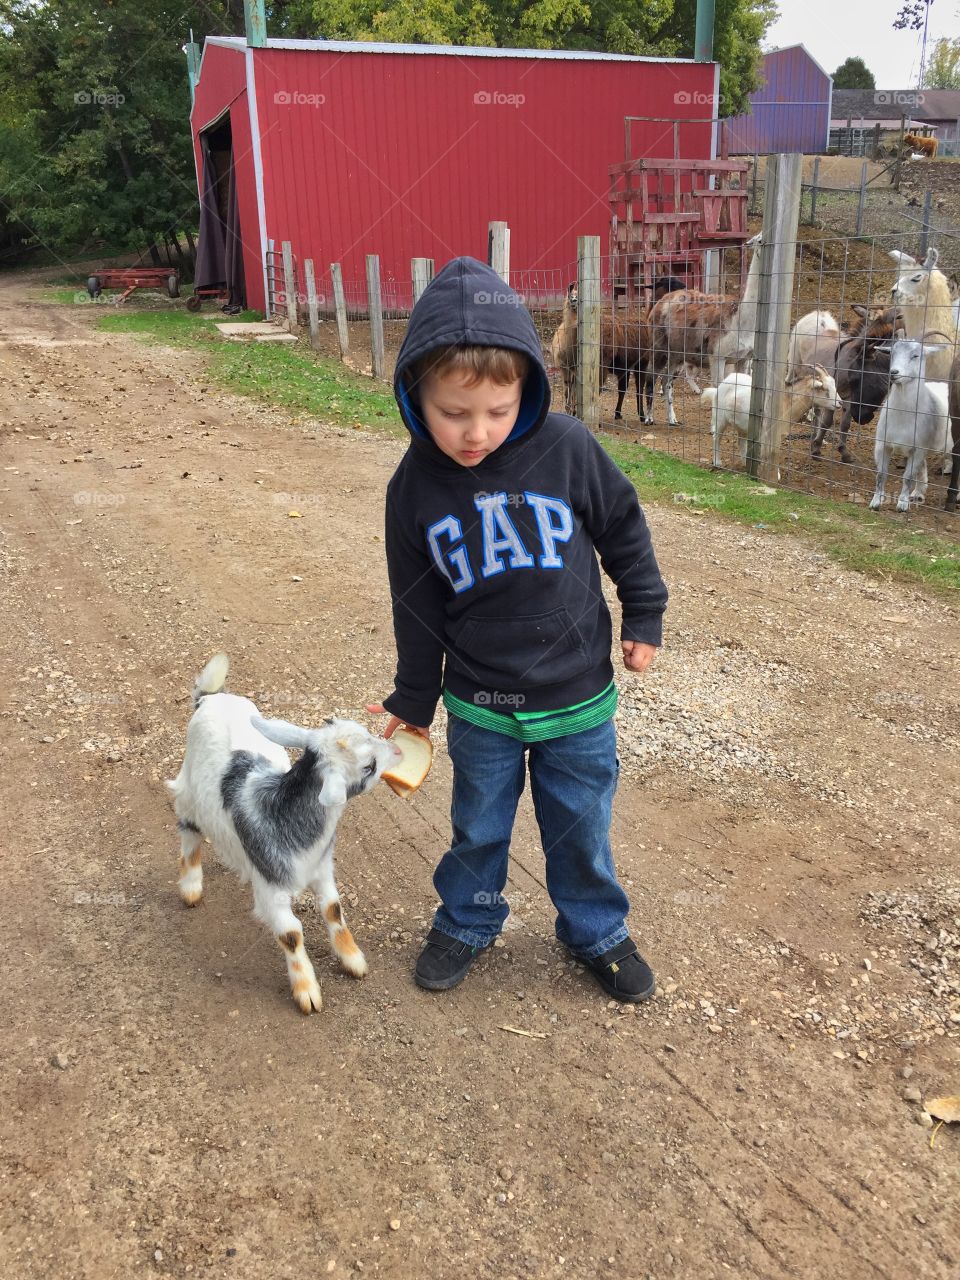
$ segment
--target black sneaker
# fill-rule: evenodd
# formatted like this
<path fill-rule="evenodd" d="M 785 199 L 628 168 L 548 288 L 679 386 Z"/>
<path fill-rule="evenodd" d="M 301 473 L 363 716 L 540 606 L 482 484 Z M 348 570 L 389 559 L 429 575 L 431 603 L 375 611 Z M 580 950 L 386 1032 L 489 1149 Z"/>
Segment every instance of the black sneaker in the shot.
<path fill-rule="evenodd" d="M 448 935 L 436 928 L 431 928 L 425 940 L 425 944 L 417 960 L 414 974 L 417 985 L 428 990 L 447 990 L 460 983 L 477 957 L 485 948 L 472 946 Z"/>
<path fill-rule="evenodd" d="M 635 943 L 629 937 L 596 958 L 587 959 L 572 952 L 575 958 L 591 971 L 605 991 L 620 1002 L 637 1003 L 651 998 L 655 993 L 656 981 L 651 969 L 639 954 Z"/>

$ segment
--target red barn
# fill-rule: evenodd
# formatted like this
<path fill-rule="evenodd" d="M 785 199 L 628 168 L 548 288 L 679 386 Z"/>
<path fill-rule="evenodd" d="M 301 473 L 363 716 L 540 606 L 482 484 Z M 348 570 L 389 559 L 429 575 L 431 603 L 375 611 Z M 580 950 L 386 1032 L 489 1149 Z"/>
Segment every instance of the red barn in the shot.
<path fill-rule="evenodd" d="M 438 267 L 460 253 L 486 259 L 488 222 L 495 219 L 509 223 L 511 265 L 526 270 L 570 265 L 579 234 L 600 235 L 605 246 L 610 222 L 608 166 L 624 159 L 624 117 L 657 117 L 631 126 L 631 157 L 673 157 L 676 136 L 682 158 L 711 159 L 716 147 L 717 64 L 601 53 L 270 39 L 264 47 L 251 47 L 240 37 L 205 39 L 191 119 L 201 197 L 219 185 L 220 206 L 236 229 L 248 305 L 266 311 L 267 250 L 289 240 L 298 263 L 311 257 L 321 278 L 339 260 L 346 280 L 364 278 L 366 253 L 379 253 L 385 299 L 398 306 L 410 305 L 410 258 L 433 257 Z"/>

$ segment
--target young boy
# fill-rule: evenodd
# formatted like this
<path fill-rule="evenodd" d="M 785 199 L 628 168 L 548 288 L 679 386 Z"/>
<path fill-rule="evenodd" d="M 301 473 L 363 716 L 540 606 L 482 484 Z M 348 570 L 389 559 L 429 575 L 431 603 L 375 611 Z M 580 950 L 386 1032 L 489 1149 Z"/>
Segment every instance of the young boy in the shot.
<path fill-rule="evenodd" d="M 394 693 L 368 711 L 390 714 L 385 737 L 401 724 L 426 736 L 441 694 L 448 712 L 447 744 L 453 765 L 452 842 L 436 869 L 433 883 L 442 902 L 417 962 L 414 980 L 427 990 L 447 990 L 461 981 L 478 953 L 494 943 L 509 911 L 504 896 L 511 835 L 529 757 L 531 791 L 545 855 L 547 887 L 557 912 L 556 937 L 621 1001 L 637 1002 L 652 996 L 656 982 L 623 923 L 630 906 L 614 870 L 608 833 L 619 768 L 613 719 L 617 698 L 611 659 L 612 632 L 595 553 L 616 585 L 622 608 L 621 648 L 626 669 L 642 673 L 660 645 L 667 594 L 634 488 L 579 419 L 552 412 L 540 338 L 521 300 L 490 267 L 466 256 L 449 262 L 426 289 L 412 313 L 396 364 L 394 391 L 412 442 L 387 487 L 386 548 L 398 659 Z"/>

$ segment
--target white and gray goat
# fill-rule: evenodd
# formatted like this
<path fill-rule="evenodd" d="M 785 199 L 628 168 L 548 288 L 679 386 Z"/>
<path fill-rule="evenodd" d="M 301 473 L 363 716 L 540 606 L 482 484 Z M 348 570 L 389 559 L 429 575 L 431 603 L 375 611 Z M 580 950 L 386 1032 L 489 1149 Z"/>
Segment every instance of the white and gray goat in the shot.
<path fill-rule="evenodd" d="M 923 502 L 928 482 L 928 462 L 949 454 L 952 448 L 948 407 L 948 383 L 925 381 L 927 358 L 940 357 L 945 344 L 925 344 L 920 340 L 900 339 L 890 347 L 890 387 L 881 408 L 877 426 L 875 445 L 876 485 L 869 507 L 877 510 L 886 498 L 886 482 L 892 451 L 901 449 L 908 457 L 896 510 L 908 512 L 911 500 Z"/>
<path fill-rule="evenodd" d="M 201 840 L 207 836 L 221 862 L 253 885 L 254 915 L 273 932 L 284 952 L 293 996 L 303 1014 L 322 1007 L 321 990 L 304 944 L 302 924 L 292 909 L 292 902 L 309 887 L 324 917 L 331 945 L 345 971 L 359 978 L 367 973 L 367 963 L 345 922 L 334 876 L 335 831 L 348 799 L 372 789 L 384 769 L 400 760 L 400 749 L 353 721 L 330 718 L 318 729 L 302 728 L 285 721 L 263 719 L 250 699 L 222 692 L 230 664 L 225 654 L 217 654 L 204 668 L 193 690 L 194 713 L 188 725 L 186 753 L 177 778 L 167 784 L 173 795 L 180 837 L 179 890 L 185 904 L 195 906 L 202 896 Z M 287 747 L 302 753 L 292 768 Z"/>

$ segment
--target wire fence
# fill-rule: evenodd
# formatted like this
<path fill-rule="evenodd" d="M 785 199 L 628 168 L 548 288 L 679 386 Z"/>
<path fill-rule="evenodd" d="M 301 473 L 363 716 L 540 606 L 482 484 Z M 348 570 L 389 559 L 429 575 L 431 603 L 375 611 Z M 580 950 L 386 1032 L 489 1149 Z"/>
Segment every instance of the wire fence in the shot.
<path fill-rule="evenodd" d="M 767 324 L 756 300 L 761 252 L 754 255 L 743 295 L 726 292 L 703 300 L 668 293 L 647 312 L 631 317 L 602 300 L 600 425 L 703 469 L 746 470 L 748 443 L 757 446 L 762 428 L 752 399 L 754 358 L 762 347 L 767 353 L 766 383 L 773 408 L 765 408 L 777 470 L 769 478 L 784 487 L 845 502 L 916 513 L 923 503 L 924 523 L 956 529 L 956 517 L 945 512 L 952 441 L 948 408 L 950 384 L 960 427 L 960 307 L 943 273 L 919 265 L 917 238 L 904 231 L 862 243 L 838 235 L 789 244 L 789 307 L 779 326 Z M 901 409 L 880 418 L 881 405 L 895 402 Z M 617 351 L 617 343 L 636 344 L 636 354 Z M 895 363 L 896 396 L 891 400 L 891 358 Z M 889 448 L 878 452 L 878 424 Z M 735 279 L 738 264 L 728 259 L 727 276 Z M 887 472 L 881 500 L 877 471 Z M 562 394 L 563 370 L 558 371 L 558 395 Z M 911 349 L 904 340 L 923 339 Z"/>
<path fill-rule="evenodd" d="M 920 228 L 905 221 L 898 230 L 863 238 L 807 232 L 796 240 L 752 249 L 745 279 L 740 251 L 714 253 L 707 292 L 676 292 L 665 275 L 661 291 L 649 290 L 627 302 L 612 285 L 621 271 L 616 258 L 602 257 L 597 264 L 598 297 L 589 315 L 567 292 L 579 279 L 576 259 L 556 268 L 510 271 L 510 284 L 522 295 L 541 339 L 556 409 L 583 413 L 585 381 L 595 378 L 599 391 L 591 423 L 696 466 L 760 474 L 758 460 L 765 449 L 768 481 L 805 493 L 860 505 L 877 505 L 877 470 L 886 470 L 882 510 L 902 509 L 956 532 L 956 516 L 945 513 L 951 443 L 947 400 L 950 381 L 960 378 L 957 343 L 960 307 L 945 272 L 922 265 L 927 247 L 946 260 L 960 251 L 956 232 L 931 225 L 923 245 Z M 347 360 L 356 370 L 376 371 L 366 279 L 342 281 Z M 381 281 L 383 356 L 381 376 L 390 381 L 415 294 L 412 281 Z M 891 388 L 890 361 L 896 361 L 895 382 L 911 382 L 900 365 L 911 354 L 898 341 L 921 338 L 927 346 L 911 402 L 897 391 L 905 408 L 895 432 L 890 412 L 882 421 L 887 450 L 876 448 L 880 410 Z M 320 319 L 336 319 L 334 276 L 328 271 L 317 275 L 317 306 Z M 316 346 L 328 355 L 341 354 L 337 326 L 320 324 Z M 788 291 L 778 312 L 760 304 L 764 271 L 767 292 Z M 754 363 L 762 350 L 762 407 L 754 395 Z M 960 426 L 959 386 L 953 391 Z"/>

